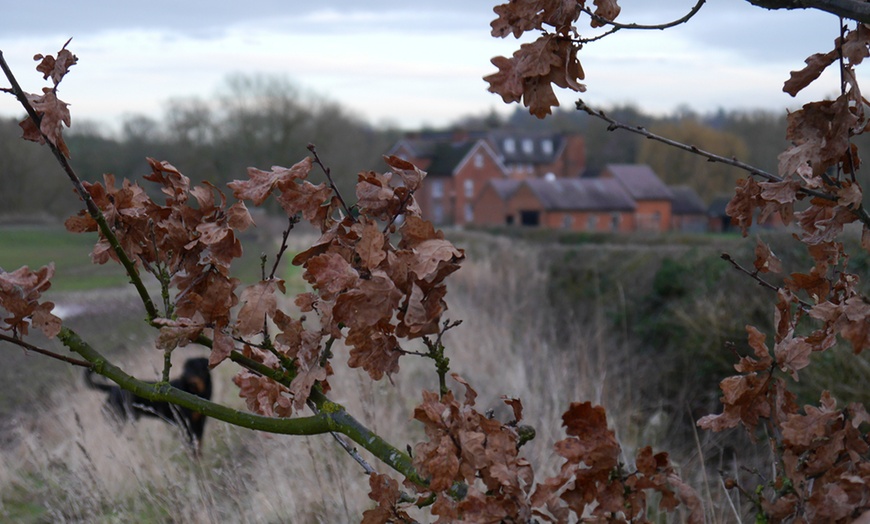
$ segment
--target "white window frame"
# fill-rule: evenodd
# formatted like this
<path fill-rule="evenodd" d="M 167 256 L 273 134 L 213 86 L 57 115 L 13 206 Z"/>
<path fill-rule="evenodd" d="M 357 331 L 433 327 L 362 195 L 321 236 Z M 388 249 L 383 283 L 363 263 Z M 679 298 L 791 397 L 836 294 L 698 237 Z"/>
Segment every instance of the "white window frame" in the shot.
<path fill-rule="evenodd" d="M 527 138 L 522 140 L 522 149 L 523 153 L 529 155 L 534 152 L 534 144 L 533 139 Z"/>
<path fill-rule="evenodd" d="M 550 139 L 544 139 L 541 144 L 542 152 L 547 155 L 552 155 L 553 153 L 553 141 Z"/>
<path fill-rule="evenodd" d="M 466 179 L 464 182 L 464 191 L 465 197 L 470 198 L 474 197 L 474 181 L 471 179 Z"/>

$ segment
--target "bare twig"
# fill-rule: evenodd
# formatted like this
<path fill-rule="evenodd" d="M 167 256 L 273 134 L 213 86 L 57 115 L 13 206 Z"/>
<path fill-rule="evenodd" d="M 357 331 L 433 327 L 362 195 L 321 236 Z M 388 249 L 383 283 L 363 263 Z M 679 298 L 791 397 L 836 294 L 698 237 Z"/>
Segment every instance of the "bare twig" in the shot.
<path fill-rule="evenodd" d="M 350 209 L 343 198 L 334 181 L 331 175 L 331 169 L 324 165 L 318 155 L 314 144 L 308 144 L 307 148 L 314 156 L 314 161 L 323 171 L 328 181 L 333 192 L 339 200 L 345 212 L 351 219 L 355 221 Z"/>
<path fill-rule="evenodd" d="M 778 292 L 780 288 L 766 281 L 759 276 L 757 271 L 752 271 L 742 266 L 727 253 L 722 253 L 721 258 L 731 264 L 736 269 L 744 273 L 757 282 L 761 286 L 776 292 Z M 804 311 L 808 311 L 814 306 L 801 299 L 796 300 Z"/>
<path fill-rule="evenodd" d="M 599 22 L 614 27 L 610 33 L 620 29 L 643 30 L 663 30 L 685 23 L 697 14 L 706 2 L 706 0 L 698 0 L 694 7 L 684 16 L 676 20 L 670 22 L 659 24 L 648 25 L 632 23 L 624 24 L 606 18 L 596 14 L 589 8 L 582 5 L 579 9 L 595 20 Z"/>
<path fill-rule="evenodd" d="M 38 347 L 16 338 L 0 333 L 0 340 L 8 342 L 12 344 L 17 345 L 27 350 L 74 365 L 89 368 L 92 366 L 89 362 L 61 355 L 45 349 Z"/>
<path fill-rule="evenodd" d="M 375 472 L 374 468 L 359 454 L 357 448 L 348 443 L 339 433 L 332 431 L 329 433 L 337 442 L 362 468 L 367 475 L 370 475 Z M 313 400 L 309 399 L 306 404 L 316 416 L 320 412 Z"/>
<path fill-rule="evenodd" d="M 733 158 L 724 157 L 701 149 L 695 146 L 676 141 L 653 133 L 641 126 L 633 126 L 618 121 L 606 115 L 603 111 L 594 109 L 578 98 L 575 104 L 578 110 L 583 111 L 592 116 L 608 122 L 608 131 L 622 129 L 681 150 L 704 157 L 711 162 L 718 162 L 733 166 L 771 182 L 782 182 L 783 178 L 756 167 Z M 827 193 L 802 186 L 797 190 L 802 193 L 834 202 L 838 202 L 838 197 Z M 860 204 L 851 210 L 865 226 L 870 227 L 870 215 L 864 205 Z"/>
<path fill-rule="evenodd" d="M 280 261 L 288 246 L 287 241 L 290 233 L 294 227 L 299 221 L 299 216 L 292 216 L 288 218 L 288 224 L 287 229 L 283 231 L 282 241 L 269 277 L 270 280 L 275 277 Z"/>

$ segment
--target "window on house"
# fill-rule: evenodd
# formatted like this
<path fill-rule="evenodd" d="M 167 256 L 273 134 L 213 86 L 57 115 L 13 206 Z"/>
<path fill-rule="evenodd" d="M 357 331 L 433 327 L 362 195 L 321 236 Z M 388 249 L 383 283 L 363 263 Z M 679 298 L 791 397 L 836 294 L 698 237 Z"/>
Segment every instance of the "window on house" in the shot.
<path fill-rule="evenodd" d="M 523 153 L 528 154 L 532 154 L 534 150 L 534 143 L 532 139 L 526 139 L 522 140 L 522 147 Z"/>
<path fill-rule="evenodd" d="M 550 139 L 544 139 L 541 144 L 541 147 L 544 154 L 548 155 L 552 155 L 553 153 L 553 141 Z"/>
<path fill-rule="evenodd" d="M 444 221 L 444 210 L 442 204 L 435 204 L 433 208 L 433 222 L 437 224 L 442 224 Z"/>
<path fill-rule="evenodd" d="M 569 214 L 565 214 L 564 216 L 563 214 L 562 227 L 565 229 L 571 229 L 571 228 L 573 224 L 573 217 Z"/>
<path fill-rule="evenodd" d="M 621 222 L 621 215 L 618 213 L 612 213 L 611 218 L 611 227 L 612 231 L 619 231 L 620 226 Z"/>
<path fill-rule="evenodd" d="M 484 167 L 484 159 L 482 154 L 479 153 L 474 156 L 474 166 L 479 169 Z"/>
<path fill-rule="evenodd" d="M 464 207 L 464 218 L 466 223 L 468 223 L 472 222 L 474 218 L 472 205 L 470 203 L 466 203 Z"/>
<path fill-rule="evenodd" d="M 503 148 L 506 154 L 514 154 L 516 151 L 516 147 L 515 142 L 513 138 L 506 138 L 503 143 Z"/>
<path fill-rule="evenodd" d="M 470 198 L 474 196 L 474 181 L 472 180 L 465 180 L 464 183 L 464 191 L 466 198 Z"/>
<path fill-rule="evenodd" d="M 442 198 L 444 195 L 444 185 L 443 181 L 439 180 L 434 180 L 432 183 L 432 190 L 431 190 L 433 198 Z"/>
<path fill-rule="evenodd" d="M 593 214 L 588 216 L 587 223 L 587 230 L 591 231 L 595 231 L 597 229 L 598 221 L 598 216 Z"/>

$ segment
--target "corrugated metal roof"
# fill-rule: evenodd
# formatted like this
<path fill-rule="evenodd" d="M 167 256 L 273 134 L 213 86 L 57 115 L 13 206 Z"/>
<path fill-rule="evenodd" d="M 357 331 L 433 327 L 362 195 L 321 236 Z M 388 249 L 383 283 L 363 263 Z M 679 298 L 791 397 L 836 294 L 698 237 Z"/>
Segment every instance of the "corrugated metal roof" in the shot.
<path fill-rule="evenodd" d="M 619 181 L 632 198 L 636 200 L 671 200 L 673 196 L 670 190 L 659 178 L 649 165 L 642 164 L 608 164 L 604 170 L 612 175 L 615 179 Z"/>

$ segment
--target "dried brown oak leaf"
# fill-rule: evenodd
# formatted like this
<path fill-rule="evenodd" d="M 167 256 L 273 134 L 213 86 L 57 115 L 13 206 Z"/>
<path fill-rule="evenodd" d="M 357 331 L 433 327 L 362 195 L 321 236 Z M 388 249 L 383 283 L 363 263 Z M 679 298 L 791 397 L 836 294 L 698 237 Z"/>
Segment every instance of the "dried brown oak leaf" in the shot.
<path fill-rule="evenodd" d="M 395 522 L 411 522 L 410 516 L 398 507 L 401 495 L 397 481 L 388 476 L 374 472 L 369 475 L 369 483 L 370 487 L 369 498 L 376 502 L 377 506 L 364 512 L 361 524 L 385 524 Z"/>
<path fill-rule="evenodd" d="M 402 185 L 410 191 L 415 191 L 419 188 L 426 173 L 410 162 L 395 156 L 385 156 L 384 160 L 402 180 Z"/>
<path fill-rule="evenodd" d="M 236 316 L 236 329 L 241 336 L 248 336 L 263 331 L 267 317 L 275 315 L 277 308 L 277 300 L 276 291 L 286 292 L 283 280 L 266 280 L 250 286 L 242 291 L 239 301 L 242 305 Z"/>
<path fill-rule="evenodd" d="M 619 14 L 621 10 L 616 0 L 594 0 L 594 5 L 596 6 L 595 15 L 609 21 L 614 21 Z M 607 25 L 606 23 L 594 17 L 591 22 L 591 27 L 601 27 Z"/>
<path fill-rule="evenodd" d="M 800 91 L 806 87 L 820 76 L 825 69 L 837 60 L 838 54 L 835 49 L 827 53 L 817 53 L 812 55 L 805 60 L 806 67 L 798 71 L 792 71 L 789 79 L 784 84 L 783 91 L 794 97 Z"/>
<path fill-rule="evenodd" d="M 292 183 L 296 180 L 304 180 L 308 175 L 312 166 L 312 160 L 309 156 L 289 168 L 274 166 L 270 172 L 263 171 L 252 167 L 247 170 L 249 179 L 244 181 L 233 181 L 227 185 L 233 190 L 234 197 L 245 200 L 251 200 L 256 207 L 262 205 L 274 189 L 279 186 Z"/>
<path fill-rule="evenodd" d="M 24 266 L 10 273 L 6 272 L 0 272 L 0 307 L 11 315 L 2 319 L 4 325 L 0 325 L 0 329 L 28 335 L 30 324 L 44 333 L 47 337 L 52 338 L 60 332 L 61 326 L 61 319 L 51 313 L 54 306 L 52 302 L 39 302 L 42 293 L 49 289 L 51 285 L 50 279 L 54 274 L 54 263 L 33 271 Z"/>
<path fill-rule="evenodd" d="M 311 284 L 317 291 L 322 300 L 332 300 L 340 293 L 355 288 L 359 279 L 359 273 L 340 254 L 333 252 L 328 252 L 312 258 L 306 262 L 303 278 Z"/>
<path fill-rule="evenodd" d="M 769 247 L 758 237 L 756 245 L 754 266 L 761 273 L 773 272 L 771 273 L 778 273 L 782 272 L 782 263 L 778 257 L 776 257 Z"/>
<path fill-rule="evenodd" d="M 23 131 L 22 138 L 42 144 L 48 139 L 65 157 L 70 158 L 70 152 L 62 137 L 63 124 L 70 128 L 71 120 L 68 104 L 57 98 L 56 93 L 53 89 L 43 88 L 43 95 L 35 95 L 26 93 L 27 100 L 40 118 L 39 127 L 29 116 L 19 123 Z"/>
<path fill-rule="evenodd" d="M 50 76 L 55 86 L 59 83 L 68 72 L 70 67 L 77 63 L 78 58 L 65 48 L 71 42 L 71 38 L 64 45 L 58 53 L 56 58 L 50 55 L 35 54 L 33 60 L 41 62 L 36 66 L 37 71 L 43 73 L 43 78 L 47 80 Z"/>
<path fill-rule="evenodd" d="M 532 114 L 541 118 L 551 113 L 551 107 L 557 107 L 559 103 L 552 88 L 552 84 L 580 92 L 585 91 L 585 86 L 577 81 L 583 79 L 585 75 L 576 56 L 577 49 L 570 39 L 551 34 L 545 34 L 533 42 L 521 45 L 511 58 L 495 57 L 491 61 L 500 71 L 483 78 L 490 83 L 489 91 L 501 95 L 506 103 L 522 101 Z"/>
<path fill-rule="evenodd" d="M 267 416 L 290 417 L 293 412 L 293 402 L 289 395 L 289 390 L 280 384 L 266 377 L 243 370 L 233 377 L 233 381 L 239 389 L 239 396 L 245 399 L 247 408 L 253 412 Z"/>
<path fill-rule="evenodd" d="M 356 189 L 357 205 L 361 213 L 381 221 L 388 221 L 401 212 L 402 201 L 396 196 L 396 191 L 392 184 L 392 173 L 379 174 L 373 171 L 359 173 Z"/>

